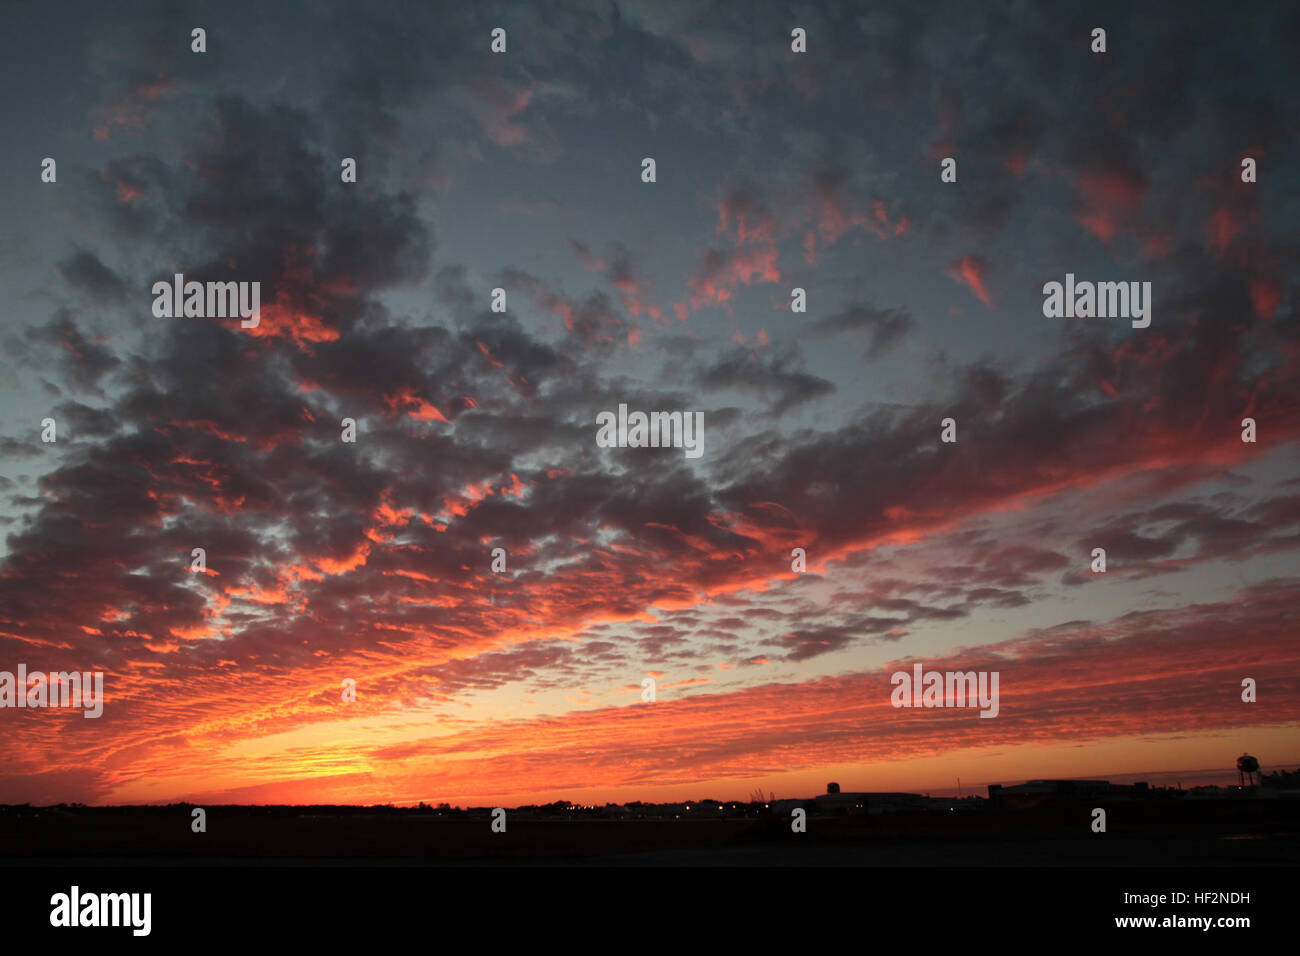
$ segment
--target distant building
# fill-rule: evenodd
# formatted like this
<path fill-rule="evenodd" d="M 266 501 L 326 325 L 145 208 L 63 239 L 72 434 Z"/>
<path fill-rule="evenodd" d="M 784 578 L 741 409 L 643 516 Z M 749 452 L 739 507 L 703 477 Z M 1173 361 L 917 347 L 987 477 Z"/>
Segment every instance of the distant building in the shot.
<path fill-rule="evenodd" d="M 812 801 L 814 810 L 820 815 L 838 816 L 871 814 L 906 809 L 917 809 L 927 807 L 927 798 L 918 794 L 882 792 L 842 792 L 838 784 L 833 782 L 828 785 L 826 794 L 818 796 Z"/>
<path fill-rule="evenodd" d="M 1018 808 L 1045 805 L 1056 803 L 1098 799 L 1131 799 L 1149 796 L 1151 792 L 1146 781 L 1127 785 L 1116 785 L 1106 781 L 1084 780 L 1032 780 L 1020 785 L 1006 786 L 989 784 L 988 791 L 990 805 L 995 808 Z"/>

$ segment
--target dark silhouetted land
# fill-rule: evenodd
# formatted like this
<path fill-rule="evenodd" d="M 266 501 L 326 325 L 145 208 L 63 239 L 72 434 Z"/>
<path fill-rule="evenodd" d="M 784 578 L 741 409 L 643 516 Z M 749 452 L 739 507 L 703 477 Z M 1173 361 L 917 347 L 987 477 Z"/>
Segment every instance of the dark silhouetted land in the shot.
<path fill-rule="evenodd" d="M 633 819 L 604 817 L 596 807 L 584 814 L 510 811 L 506 833 L 492 833 L 488 809 L 207 806 L 207 833 L 191 832 L 191 806 L 94 808 L 80 807 L 0 807 L 0 863 L 38 865 L 371 863 L 381 865 L 464 864 L 994 866 L 1223 866 L 1295 865 L 1300 862 L 1300 800 L 1157 800 L 1118 802 L 1107 808 L 1107 833 L 1092 833 L 1090 801 L 1006 809 L 981 801 L 935 809 L 905 809 L 887 813 L 808 817 L 806 833 L 792 833 L 789 814 L 765 813 L 760 804 L 734 814 L 711 805 L 718 818 Z"/>

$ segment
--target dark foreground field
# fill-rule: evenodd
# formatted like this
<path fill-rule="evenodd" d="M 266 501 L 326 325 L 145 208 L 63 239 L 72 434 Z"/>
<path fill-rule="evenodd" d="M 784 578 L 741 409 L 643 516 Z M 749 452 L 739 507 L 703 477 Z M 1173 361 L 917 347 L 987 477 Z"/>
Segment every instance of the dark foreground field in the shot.
<path fill-rule="evenodd" d="M 1108 833 L 1091 833 L 1089 805 L 998 811 L 987 808 L 954 812 L 916 811 L 847 818 L 809 818 L 807 833 L 792 833 L 786 819 L 656 820 L 508 820 L 507 833 L 492 833 L 488 817 L 440 818 L 428 812 L 387 808 L 207 807 L 207 833 L 191 833 L 189 807 L 87 808 L 0 808 L 0 865 L 127 865 L 358 864 L 579 865 L 1116 866 L 1268 866 L 1300 864 L 1300 802 L 1290 800 L 1118 803 L 1108 808 Z"/>

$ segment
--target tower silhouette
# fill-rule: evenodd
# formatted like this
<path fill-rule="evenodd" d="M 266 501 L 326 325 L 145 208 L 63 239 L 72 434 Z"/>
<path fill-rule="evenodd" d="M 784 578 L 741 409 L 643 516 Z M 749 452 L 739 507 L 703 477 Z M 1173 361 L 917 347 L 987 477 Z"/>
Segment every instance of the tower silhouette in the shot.
<path fill-rule="evenodd" d="M 1251 786 L 1255 785 L 1257 780 L 1257 776 L 1260 766 L 1257 758 L 1244 752 L 1237 760 L 1236 764 L 1239 774 L 1239 782 L 1241 786 L 1245 786 L 1245 777 L 1251 778 Z"/>

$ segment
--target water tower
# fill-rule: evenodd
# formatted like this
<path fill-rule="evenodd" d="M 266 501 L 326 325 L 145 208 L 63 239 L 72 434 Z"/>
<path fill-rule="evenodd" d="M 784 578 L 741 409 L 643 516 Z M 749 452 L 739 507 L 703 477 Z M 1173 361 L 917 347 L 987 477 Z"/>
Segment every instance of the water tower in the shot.
<path fill-rule="evenodd" d="M 1251 779 L 1251 786 L 1255 785 L 1260 767 L 1258 760 L 1254 756 L 1245 753 L 1237 759 L 1236 765 L 1239 773 L 1239 783 L 1245 787 L 1244 779 L 1248 777 Z"/>

